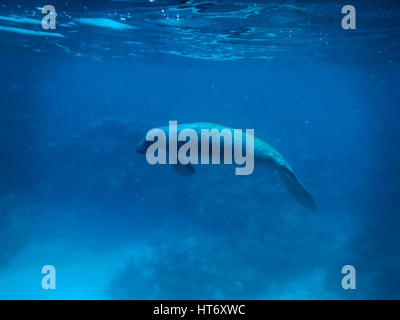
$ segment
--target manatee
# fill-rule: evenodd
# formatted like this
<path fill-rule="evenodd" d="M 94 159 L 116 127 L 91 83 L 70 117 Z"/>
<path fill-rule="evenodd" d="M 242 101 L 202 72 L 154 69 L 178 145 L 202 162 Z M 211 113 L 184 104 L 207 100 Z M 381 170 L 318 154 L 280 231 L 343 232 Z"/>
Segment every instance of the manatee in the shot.
<path fill-rule="evenodd" d="M 254 167 L 260 166 L 269 167 L 278 171 L 287 189 L 300 204 L 306 208 L 313 210 L 316 210 L 316 203 L 310 192 L 306 189 L 294 173 L 292 169 L 280 153 L 266 142 L 254 136 Z M 198 134 L 199 138 L 198 149 L 199 147 L 199 155 L 201 151 L 201 145 L 200 141 L 201 129 L 207 129 L 209 130 L 216 129 L 220 131 L 227 129 L 231 131 L 233 138 L 233 130 L 235 129 L 220 124 L 205 122 L 194 122 L 196 123 L 177 124 L 177 133 L 184 129 L 192 129 Z M 177 171 L 185 175 L 190 175 L 196 172 L 192 164 L 183 165 L 179 163 L 175 167 Z M 155 142 L 151 141 L 148 141 L 144 138 L 137 146 L 137 152 L 142 154 L 146 153 L 147 148 Z M 221 159 L 223 159 L 224 143 L 228 143 L 221 138 L 220 151 Z M 159 127 L 159 129 L 163 130 L 168 140 L 169 130 L 168 126 L 163 127 Z M 246 138 L 247 133 L 243 131 L 242 136 L 243 142 L 247 141 Z M 242 142 L 242 149 L 245 153 L 245 144 Z M 186 142 L 178 142 L 178 148 L 183 144 Z"/>

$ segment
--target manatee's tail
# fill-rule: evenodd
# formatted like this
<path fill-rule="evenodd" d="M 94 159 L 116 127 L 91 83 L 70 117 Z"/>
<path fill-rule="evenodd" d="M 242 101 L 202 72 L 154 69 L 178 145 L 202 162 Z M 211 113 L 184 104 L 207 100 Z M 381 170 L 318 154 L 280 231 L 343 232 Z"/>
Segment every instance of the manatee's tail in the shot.
<path fill-rule="evenodd" d="M 294 196 L 297 201 L 305 207 L 312 210 L 316 210 L 316 203 L 314 199 L 310 193 L 306 189 L 290 169 L 283 166 L 279 168 L 279 172 L 286 186 L 290 193 Z"/>

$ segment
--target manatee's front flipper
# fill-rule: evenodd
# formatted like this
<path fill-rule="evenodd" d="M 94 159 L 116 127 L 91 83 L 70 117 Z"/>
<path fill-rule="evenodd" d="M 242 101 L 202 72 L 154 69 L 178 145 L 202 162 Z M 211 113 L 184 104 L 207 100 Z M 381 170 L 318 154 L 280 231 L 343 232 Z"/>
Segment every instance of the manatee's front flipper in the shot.
<path fill-rule="evenodd" d="M 294 196 L 297 201 L 305 207 L 312 210 L 316 210 L 316 203 L 311 194 L 309 193 L 291 170 L 283 166 L 279 168 L 279 172 L 286 186 L 290 193 Z"/>
<path fill-rule="evenodd" d="M 175 166 L 174 164 L 174 166 L 177 172 L 183 175 L 187 176 L 191 175 L 195 173 L 195 169 L 194 168 L 191 164 L 187 164 L 185 165 L 178 162 Z"/>

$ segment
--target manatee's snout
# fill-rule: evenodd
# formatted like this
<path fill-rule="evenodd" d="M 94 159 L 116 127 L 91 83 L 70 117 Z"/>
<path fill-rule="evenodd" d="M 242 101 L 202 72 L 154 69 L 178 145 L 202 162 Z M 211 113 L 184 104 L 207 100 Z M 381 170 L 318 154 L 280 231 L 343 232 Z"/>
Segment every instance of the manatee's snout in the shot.
<path fill-rule="evenodd" d="M 147 141 L 141 141 L 138 145 L 136 149 L 137 152 L 141 154 L 145 154 L 148 147 L 148 145 Z"/>

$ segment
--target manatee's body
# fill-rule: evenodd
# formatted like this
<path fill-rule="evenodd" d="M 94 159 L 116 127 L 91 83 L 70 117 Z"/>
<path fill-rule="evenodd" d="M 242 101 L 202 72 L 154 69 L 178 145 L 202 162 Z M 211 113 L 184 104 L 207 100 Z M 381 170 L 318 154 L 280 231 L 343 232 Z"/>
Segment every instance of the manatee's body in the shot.
<path fill-rule="evenodd" d="M 315 201 L 311 195 L 297 178 L 292 169 L 280 153 L 264 141 L 254 136 L 254 165 L 257 166 L 259 165 L 271 167 L 278 170 L 287 188 L 297 201 L 307 208 L 314 210 L 316 207 Z M 230 130 L 233 138 L 233 128 L 228 127 L 218 124 L 206 122 L 194 122 L 196 123 L 178 124 L 177 127 L 177 133 L 184 129 L 190 129 L 195 130 L 199 137 L 201 136 L 201 129 L 216 129 L 219 131 L 226 129 Z M 138 146 L 137 151 L 141 153 L 145 153 L 148 146 L 153 142 L 149 142 L 144 139 Z M 185 172 L 194 173 L 194 169 L 190 166 L 185 166 Z M 167 137 L 169 133 L 169 126 L 158 128 L 164 131 Z M 223 156 L 223 144 L 221 140 L 221 159 Z M 243 142 L 246 142 L 246 133 L 243 131 Z M 243 152 L 245 152 L 245 146 L 242 142 Z M 200 140 L 199 142 L 199 148 L 201 148 Z"/>

